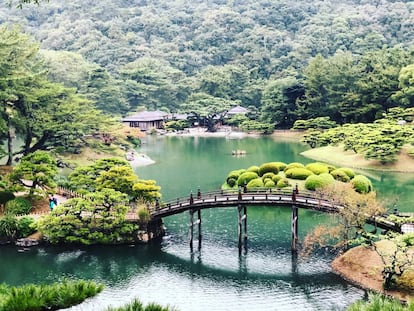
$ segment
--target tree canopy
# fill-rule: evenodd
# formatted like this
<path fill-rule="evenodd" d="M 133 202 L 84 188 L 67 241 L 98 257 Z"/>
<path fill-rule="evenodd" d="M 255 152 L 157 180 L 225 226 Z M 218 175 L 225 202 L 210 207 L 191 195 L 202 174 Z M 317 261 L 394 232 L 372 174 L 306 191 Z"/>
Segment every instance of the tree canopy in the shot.
<path fill-rule="evenodd" d="M 55 0 L 43 3 L 34 10 L 27 6 L 20 9 L 0 4 L 0 22 L 21 24 L 22 30 L 41 42 L 42 55 L 46 59 L 40 69 L 48 69 L 47 78 L 76 89 L 76 95 L 83 94 L 98 109 L 107 114 L 120 116 L 144 107 L 149 110 L 159 109 L 172 112 L 189 112 L 189 105 L 196 106 L 202 93 L 211 96 L 215 102 L 235 104 L 255 108 L 259 113 L 254 119 L 281 128 L 289 128 L 296 119 L 327 117 L 338 123 L 372 122 L 393 107 L 413 107 L 411 76 L 414 59 L 413 7 L 410 1 L 333 1 L 284 1 L 275 3 L 271 0 L 232 2 L 210 1 L 206 2 L 156 1 L 109 1 L 91 2 Z"/>

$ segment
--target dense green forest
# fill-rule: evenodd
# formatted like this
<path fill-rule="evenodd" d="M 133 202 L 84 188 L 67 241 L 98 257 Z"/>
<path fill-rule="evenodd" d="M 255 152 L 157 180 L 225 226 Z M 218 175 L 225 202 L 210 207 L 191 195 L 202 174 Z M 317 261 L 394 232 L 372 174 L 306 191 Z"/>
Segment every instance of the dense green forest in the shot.
<path fill-rule="evenodd" d="M 50 82 L 63 84 L 94 103 L 96 108 L 108 114 L 120 116 L 141 108 L 200 114 L 206 110 L 211 114 L 219 116 L 231 106 L 241 105 L 250 109 L 250 118 L 282 128 L 290 128 L 295 120 L 327 116 L 338 123 L 370 122 L 381 117 L 391 107 L 414 107 L 414 5 L 413 1 L 379 0 L 278 1 L 268 0 L 250 0 L 170 1 L 160 0 L 80 1 L 50 0 L 17 8 L 18 1 L 0 5 L 0 24 L 21 25 L 21 31 L 30 35 L 40 44 L 39 58 Z"/>

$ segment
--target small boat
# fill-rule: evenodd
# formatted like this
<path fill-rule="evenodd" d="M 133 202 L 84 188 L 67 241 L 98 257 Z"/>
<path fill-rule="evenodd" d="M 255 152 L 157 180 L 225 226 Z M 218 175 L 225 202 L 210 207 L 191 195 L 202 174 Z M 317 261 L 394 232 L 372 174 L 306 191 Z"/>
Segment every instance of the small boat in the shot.
<path fill-rule="evenodd" d="M 232 153 L 232 155 L 237 156 L 241 155 L 245 155 L 247 154 L 246 150 L 233 150 Z"/>

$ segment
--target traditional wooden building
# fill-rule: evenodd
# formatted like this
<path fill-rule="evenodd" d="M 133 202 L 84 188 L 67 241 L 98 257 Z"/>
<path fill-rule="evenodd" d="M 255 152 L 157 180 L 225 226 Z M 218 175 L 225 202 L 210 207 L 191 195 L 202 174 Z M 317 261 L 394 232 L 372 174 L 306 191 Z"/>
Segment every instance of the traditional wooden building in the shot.
<path fill-rule="evenodd" d="M 123 124 L 127 125 L 127 126 L 135 128 L 139 128 L 142 132 L 152 128 L 158 129 L 162 129 L 164 127 L 164 123 L 168 115 L 167 113 L 160 111 L 142 111 L 130 116 L 128 116 L 122 119 Z"/>

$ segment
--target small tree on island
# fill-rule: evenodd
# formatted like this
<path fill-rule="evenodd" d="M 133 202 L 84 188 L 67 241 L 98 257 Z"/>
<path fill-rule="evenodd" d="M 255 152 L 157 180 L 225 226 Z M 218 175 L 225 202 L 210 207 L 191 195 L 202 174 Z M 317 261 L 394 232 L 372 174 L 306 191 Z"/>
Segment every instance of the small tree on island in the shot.
<path fill-rule="evenodd" d="M 38 191 L 45 191 L 46 188 L 53 189 L 57 186 L 54 179 L 58 172 L 57 163 L 48 152 L 42 151 L 37 151 L 24 156 L 21 160 L 14 168 L 9 177 L 11 182 L 16 186 L 29 189 L 29 195 L 34 195 Z"/>
<path fill-rule="evenodd" d="M 363 193 L 357 193 L 351 183 L 337 183 L 317 190 L 321 196 L 330 201 L 334 204 L 342 207 L 337 216 L 337 224 L 329 225 L 322 225 L 315 227 L 313 231 L 307 234 L 304 240 L 302 254 L 310 254 L 313 250 L 327 247 L 331 247 L 343 250 L 347 248 L 350 242 L 355 240 L 358 237 L 365 234 L 365 228 L 366 220 L 375 216 L 382 215 L 385 211 L 381 204 L 377 201 L 375 192 Z"/>
<path fill-rule="evenodd" d="M 111 244 L 135 242 L 136 233 L 139 229 L 138 225 L 126 221 L 126 214 L 129 208 L 127 195 L 112 189 L 103 189 L 96 192 L 87 194 L 84 198 L 74 198 L 67 201 L 55 208 L 52 213 L 44 217 L 39 221 L 38 226 L 39 231 L 52 243 L 99 244 Z"/>
<path fill-rule="evenodd" d="M 366 234 L 360 237 L 361 244 L 373 250 L 381 259 L 383 265 L 382 267 L 381 274 L 383 278 L 383 289 L 388 290 L 399 288 L 400 279 L 406 271 L 413 271 L 414 257 L 414 233 L 405 234 L 391 233 L 386 234 L 388 235 L 378 236 L 371 234 Z M 408 282 L 408 289 L 412 290 L 414 286 L 412 282 Z M 381 241 L 377 241 L 380 237 Z"/>

